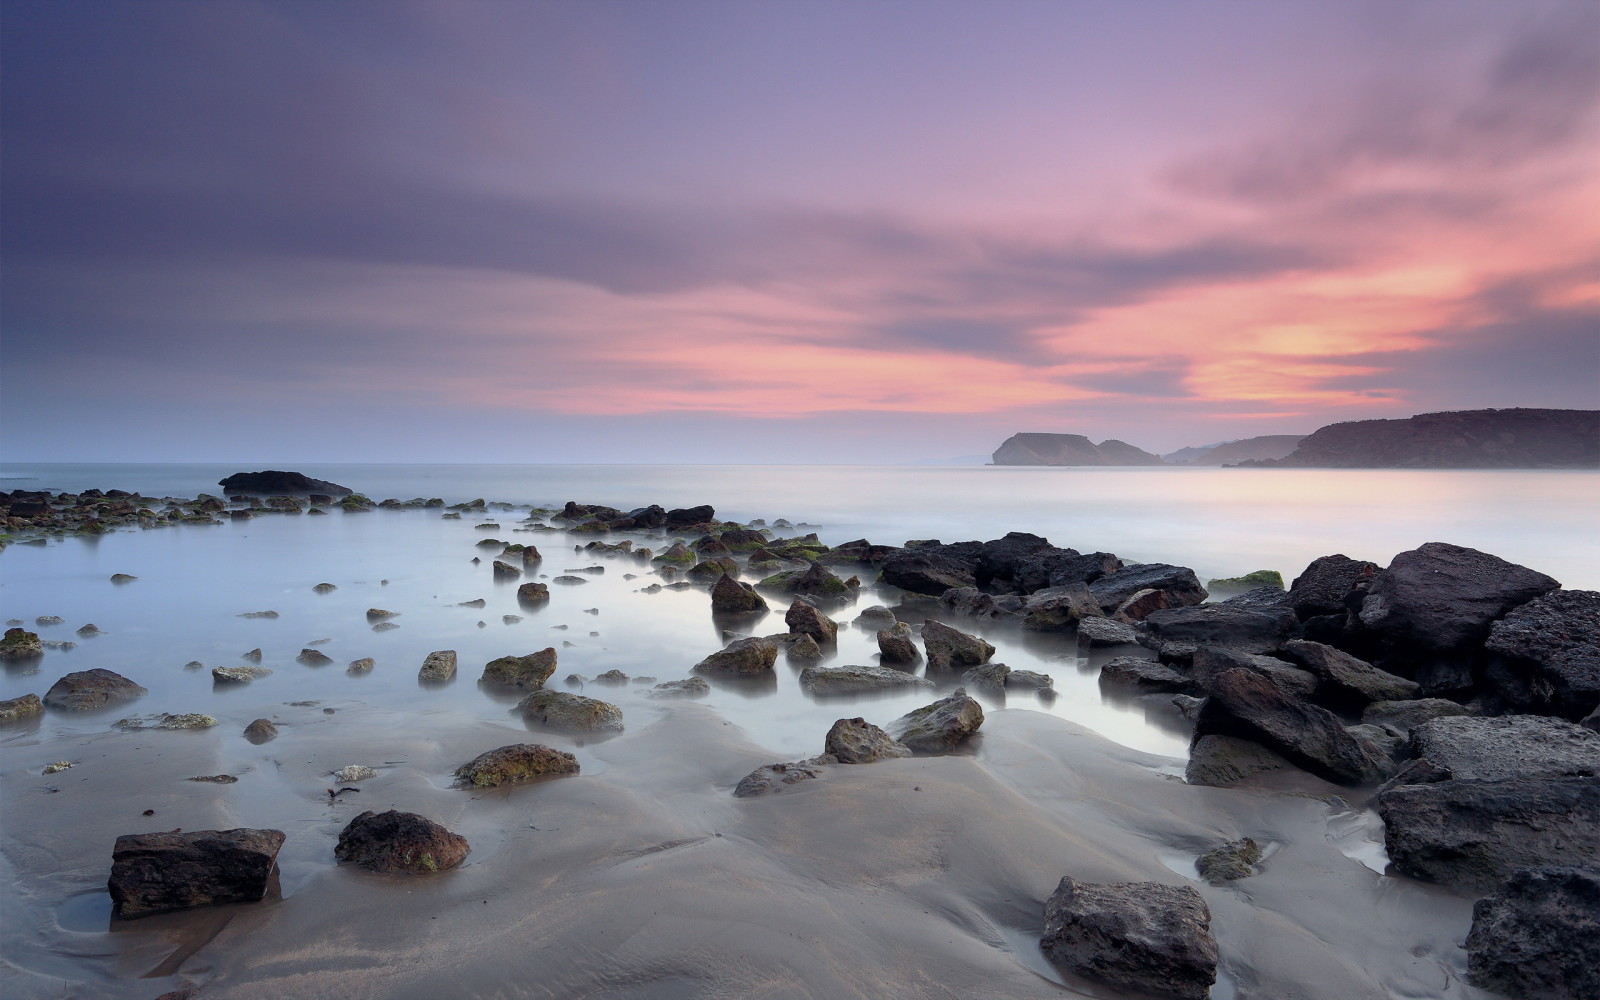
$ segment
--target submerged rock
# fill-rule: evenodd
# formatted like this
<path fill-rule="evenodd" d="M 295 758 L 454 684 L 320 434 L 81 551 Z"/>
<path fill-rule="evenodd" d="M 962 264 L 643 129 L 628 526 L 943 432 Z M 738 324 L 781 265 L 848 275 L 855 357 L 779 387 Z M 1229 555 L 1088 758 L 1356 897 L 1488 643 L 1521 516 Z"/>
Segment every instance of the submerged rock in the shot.
<path fill-rule="evenodd" d="M 258 745 L 270 741 L 278 736 L 279 732 L 275 725 L 269 720 L 264 718 L 260 718 L 251 722 L 243 731 L 244 738 L 253 744 Z"/>
<path fill-rule="evenodd" d="M 225 684 L 245 684 L 261 677 L 270 675 L 272 671 L 268 668 L 256 666 L 239 666 L 235 667 L 221 667 L 213 668 L 211 672 L 215 683 Z"/>
<path fill-rule="evenodd" d="M 548 602 L 550 598 L 548 586 L 540 582 L 528 582 L 520 585 L 516 593 L 517 601 L 523 605 L 534 605 Z"/>
<path fill-rule="evenodd" d="M 1215 980 L 1218 946 L 1209 931 L 1210 913 L 1199 893 L 1189 886 L 1178 887 L 1152 882 L 1118 883 L 1082 883 L 1065 876 L 1044 907 L 1045 926 L 1039 943 L 1047 958 L 1077 974 L 1122 989 L 1176 997 L 1182 1000 L 1205 1000 Z"/>
<path fill-rule="evenodd" d="M 1516 871 L 1489 896 L 1475 902 L 1471 929 L 1465 944 L 1468 957 L 1468 979 L 1477 987 L 1524 1000 L 1590 1000 L 1600 996 L 1600 870 L 1571 867 L 1539 867 Z"/>
<path fill-rule="evenodd" d="M 363 657 L 350 661 L 346 669 L 347 675 L 356 676 L 364 675 L 370 672 L 375 666 L 375 660 L 370 657 Z"/>
<path fill-rule="evenodd" d="M 391 810 L 383 813 L 365 812 L 352 819 L 340 834 L 334 852 L 336 862 L 353 864 L 370 871 L 386 873 L 430 873 L 456 868 L 470 851 L 467 840 L 435 822 L 417 814 Z"/>
<path fill-rule="evenodd" d="M 310 666 L 325 666 L 334 662 L 331 657 L 314 648 L 303 648 L 295 659 L 300 663 Z"/>
<path fill-rule="evenodd" d="M 148 693 L 147 689 L 115 672 L 100 667 L 69 673 L 54 683 L 43 698 L 43 704 L 54 709 L 81 711 L 96 709 L 131 700 Z"/>
<path fill-rule="evenodd" d="M 890 667 L 864 665 L 840 665 L 836 666 L 808 666 L 801 671 L 798 682 L 801 689 L 815 696 L 844 695 L 907 688 L 934 688 L 933 682 Z"/>
<path fill-rule="evenodd" d="M 922 630 L 922 637 L 928 660 L 928 670 L 950 670 L 974 666 L 988 661 L 995 654 L 995 647 L 979 637 L 965 633 L 932 619 L 927 619 Z"/>
<path fill-rule="evenodd" d="M 658 683 L 649 692 L 651 697 L 658 698 L 678 698 L 701 697 L 710 693 L 710 686 L 703 678 L 697 677 Z"/>
<path fill-rule="evenodd" d="M 780 792 L 787 786 L 822 777 L 825 767 L 838 761 L 830 756 L 824 755 L 801 762 L 775 763 L 758 768 L 740 780 L 732 793 L 736 797 L 752 797 Z"/>
<path fill-rule="evenodd" d="M 107 884 L 116 917 L 129 919 L 178 910 L 226 903 L 259 901 L 266 895 L 269 877 L 286 834 L 279 830 L 241 828 L 237 829 L 119 835 L 114 848 L 112 870 Z"/>
<path fill-rule="evenodd" d="M 537 744 L 514 744 L 487 751 L 455 770 L 454 776 L 460 783 L 474 787 L 492 787 L 529 781 L 543 776 L 580 773 L 578 761 L 572 754 Z"/>

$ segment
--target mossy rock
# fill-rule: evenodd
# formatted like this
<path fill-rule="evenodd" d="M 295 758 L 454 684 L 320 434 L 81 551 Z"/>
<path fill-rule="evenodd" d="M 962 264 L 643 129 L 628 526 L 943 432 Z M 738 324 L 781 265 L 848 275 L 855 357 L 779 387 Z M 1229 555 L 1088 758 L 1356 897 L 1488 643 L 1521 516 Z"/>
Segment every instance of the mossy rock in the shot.
<path fill-rule="evenodd" d="M 480 788 L 522 783 L 546 776 L 579 773 L 579 763 L 572 754 L 539 744 L 515 744 L 501 747 L 487 752 L 456 769 L 454 776 L 463 785 Z"/>
<path fill-rule="evenodd" d="M 1206 589 L 1214 591 L 1244 591 L 1261 587 L 1268 587 L 1279 590 L 1286 589 L 1281 573 L 1275 570 L 1259 570 L 1234 578 L 1219 578 L 1208 581 Z"/>

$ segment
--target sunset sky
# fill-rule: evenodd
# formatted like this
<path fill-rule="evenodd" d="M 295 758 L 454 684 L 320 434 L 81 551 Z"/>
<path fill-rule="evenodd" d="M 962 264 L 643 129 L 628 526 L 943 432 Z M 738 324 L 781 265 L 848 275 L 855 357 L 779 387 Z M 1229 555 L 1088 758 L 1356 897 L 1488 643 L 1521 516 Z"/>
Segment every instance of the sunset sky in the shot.
<path fill-rule="evenodd" d="M 1117 437 L 1154 451 L 1268 433 L 1304 433 L 1332 421 L 1489 406 L 1600 407 L 1600 4 L 1450 0 L 730 2 L 308 2 L 3 0 L 0 458 L 17 461 L 911 462 L 987 454 L 1020 429 Z"/>

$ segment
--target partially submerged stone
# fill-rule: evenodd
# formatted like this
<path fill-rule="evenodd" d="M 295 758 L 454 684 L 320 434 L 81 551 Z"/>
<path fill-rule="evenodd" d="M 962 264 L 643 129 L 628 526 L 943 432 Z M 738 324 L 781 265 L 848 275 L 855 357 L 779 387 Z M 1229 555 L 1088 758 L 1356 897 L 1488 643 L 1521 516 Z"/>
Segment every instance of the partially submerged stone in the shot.
<path fill-rule="evenodd" d="M 234 667 L 221 667 L 213 668 L 211 672 L 215 683 L 222 684 L 246 684 L 258 678 L 270 675 L 272 671 L 268 668 L 256 666 L 238 666 Z"/>
<path fill-rule="evenodd" d="M 817 643 L 830 643 L 836 640 L 838 625 L 814 606 L 796 598 L 785 615 L 785 624 L 792 633 L 812 636 Z"/>
<path fill-rule="evenodd" d="M 658 683 L 650 691 L 650 696 L 656 698 L 679 698 L 702 697 L 710 693 L 710 686 L 703 678 L 697 677 Z"/>
<path fill-rule="evenodd" d="M 325 666 L 334 662 L 331 657 L 317 649 L 307 647 L 302 649 L 295 659 L 299 662 L 309 666 Z"/>
<path fill-rule="evenodd" d="M 269 877 L 286 834 L 279 830 L 241 828 L 237 829 L 123 835 L 116 839 L 112 869 L 107 886 L 112 899 L 114 915 L 125 920 L 166 912 L 225 903 L 258 901 L 266 895 Z"/>
<path fill-rule="evenodd" d="M 858 717 L 851 719 L 840 719 L 833 724 L 825 738 L 823 751 L 843 764 L 865 764 L 887 759 L 910 757 L 912 753 L 910 748 L 892 738 L 882 729 Z"/>
<path fill-rule="evenodd" d="M 732 794 L 736 797 L 752 797 L 780 792 L 789 786 L 821 777 L 828 764 L 838 763 L 834 758 L 824 755 L 806 761 L 770 764 L 758 768 L 740 780 Z"/>
<path fill-rule="evenodd" d="M 375 665 L 375 660 L 370 657 L 363 657 L 351 661 L 347 666 L 346 671 L 348 675 L 355 676 L 365 675 L 371 671 Z"/>
<path fill-rule="evenodd" d="M 707 656 L 692 668 L 695 673 L 724 676 L 741 677 L 769 675 L 776 662 L 778 647 L 777 642 L 761 637 L 751 637 L 734 641 L 724 648 Z"/>
<path fill-rule="evenodd" d="M 218 725 L 218 719 L 202 713 L 161 713 L 155 715 L 124 718 L 117 721 L 115 725 L 120 728 L 131 731 L 148 729 L 165 730 L 188 730 L 210 728 Z"/>
<path fill-rule="evenodd" d="M 278 728 L 269 720 L 262 717 L 251 722 L 243 731 L 243 737 L 253 744 L 258 745 L 270 741 L 279 735 Z"/>
<path fill-rule="evenodd" d="M 526 605 L 535 605 L 544 603 L 549 601 L 550 597 L 548 586 L 541 582 L 527 582 L 519 585 L 516 595 L 519 604 Z"/>
<path fill-rule="evenodd" d="M 936 754 L 949 752 L 964 742 L 980 728 L 984 720 L 984 714 L 980 705 L 966 694 L 964 689 L 958 688 L 950 696 L 906 714 L 889 725 L 886 730 L 896 739 L 911 748 L 915 753 Z"/>
<path fill-rule="evenodd" d="M 378 771 L 370 766 L 358 764 L 351 764 L 334 771 L 331 776 L 336 782 L 345 783 L 353 783 L 371 779 L 377 777 Z"/>
<path fill-rule="evenodd" d="M 914 634 L 909 624 L 897 622 L 890 628 L 877 632 L 876 639 L 880 652 L 880 663 L 912 665 L 920 661 L 922 657 L 914 642 Z"/>
<path fill-rule="evenodd" d="M 1256 865 L 1263 858 L 1263 851 L 1252 838 L 1247 837 L 1221 845 L 1203 854 L 1196 860 L 1196 868 L 1200 876 L 1215 886 L 1255 875 Z"/>
<path fill-rule="evenodd" d="M 503 656 L 486 663 L 479 683 L 489 686 L 509 689 L 536 690 L 542 688 L 557 668 L 557 651 L 552 647 L 520 656 Z"/>
<path fill-rule="evenodd" d="M 922 638 L 928 661 L 928 670 L 944 670 L 961 669 L 987 662 L 995 654 L 995 647 L 981 638 L 958 630 L 936 620 L 927 619 L 922 630 Z"/>
<path fill-rule="evenodd" d="M 18 627 L 7 628 L 0 640 L 0 660 L 10 660 L 29 659 L 43 655 L 43 648 L 40 638 L 37 634 Z"/>
<path fill-rule="evenodd" d="M 751 585 L 738 581 L 730 574 L 723 572 L 711 589 L 712 611 L 719 614 L 739 615 L 764 613 L 770 610 L 765 600 Z"/>
<path fill-rule="evenodd" d="M 623 727 L 623 717 L 621 709 L 610 703 L 567 692 L 539 690 L 530 694 L 517 705 L 517 711 L 528 721 L 554 730 L 582 733 L 608 733 L 620 731 Z"/>
<path fill-rule="evenodd" d="M 1152 882 L 1118 883 L 1083 883 L 1066 876 L 1046 903 L 1044 931 L 1039 942 L 1047 958 L 1079 975 L 1125 990 L 1146 992 L 1188 1000 L 1205 1000 L 1216 978 L 1218 947 L 1209 931 L 1210 913 L 1199 893 L 1189 886 L 1178 887 Z"/>
<path fill-rule="evenodd" d="M 0 701 L 0 723 L 10 723 L 42 714 L 42 702 L 38 695 L 30 693 L 16 698 Z"/>
<path fill-rule="evenodd" d="M 572 754 L 537 744 L 514 744 L 487 751 L 455 770 L 454 777 L 462 784 L 474 787 L 493 787 L 530 781 L 543 776 L 580 773 L 578 761 Z"/>
<path fill-rule="evenodd" d="M 93 668 L 88 670 L 69 673 L 54 683 L 43 698 L 44 705 L 56 709 L 82 711 L 96 709 L 131 700 L 148 693 L 145 688 L 115 672 L 102 668 Z"/>
<path fill-rule="evenodd" d="M 910 688 L 934 688 L 933 682 L 890 667 L 866 665 L 839 665 L 835 666 L 808 666 L 801 671 L 798 682 L 801 689 L 815 696 L 846 695 Z"/>
<path fill-rule="evenodd" d="M 336 862 L 353 864 L 370 871 L 385 873 L 433 873 L 458 867 L 470 849 L 467 840 L 435 822 L 417 814 L 392 810 L 381 813 L 364 812 L 351 820 L 340 834 L 334 852 Z"/>
<path fill-rule="evenodd" d="M 428 654 L 419 670 L 418 679 L 423 682 L 438 683 L 453 680 L 457 670 L 457 655 L 455 650 L 439 650 Z"/>

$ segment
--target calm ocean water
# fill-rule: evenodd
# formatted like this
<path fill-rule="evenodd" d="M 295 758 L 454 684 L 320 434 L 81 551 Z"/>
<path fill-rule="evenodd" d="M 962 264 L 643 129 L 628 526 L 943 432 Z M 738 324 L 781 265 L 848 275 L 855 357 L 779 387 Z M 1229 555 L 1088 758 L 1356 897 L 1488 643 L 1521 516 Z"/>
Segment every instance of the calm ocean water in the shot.
<path fill-rule="evenodd" d="M 37 627 L 44 638 L 78 643 L 0 677 L 0 699 L 38 692 L 68 671 L 104 666 L 134 678 L 152 693 L 107 716 L 46 714 L 41 736 L 102 732 L 119 714 L 197 711 L 217 715 L 230 733 L 295 701 L 314 700 L 343 711 L 394 711 L 434 727 L 472 719 L 517 726 L 507 703 L 477 689 L 476 678 L 488 659 L 556 646 L 560 677 L 615 670 L 666 680 L 679 678 L 722 643 L 702 589 L 644 591 L 654 579 L 649 563 L 576 553 L 571 535 L 525 530 L 511 511 L 449 521 L 433 510 L 276 517 L 11 546 L 0 554 L 0 619 L 62 616 L 64 624 Z M 896 544 L 911 538 L 989 539 L 1011 530 L 1033 531 L 1061 545 L 1192 566 L 1203 580 L 1271 567 L 1291 578 L 1316 556 L 1337 552 L 1385 563 L 1397 552 L 1434 539 L 1470 545 L 1549 573 L 1571 587 L 1600 588 L 1594 473 L 848 467 L 472 466 L 341 465 L 299 468 L 374 497 L 472 499 L 552 506 L 570 499 L 619 506 L 713 504 L 724 519 L 789 518 L 833 543 L 859 537 Z M 1061 714 L 1130 746 L 1179 757 L 1185 753 L 1187 734 L 1164 701 L 1128 702 L 1102 696 L 1096 668 L 1060 637 L 1023 633 L 1011 624 L 955 620 L 998 646 L 997 661 L 1052 674 L 1060 695 L 1052 704 L 1013 695 L 1009 704 Z M 881 724 L 928 700 L 926 693 L 843 702 L 808 698 L 781 659 L 776 683 L 766 690 L 716 688 L 708 702 L 786 760 L 816 753 L 829 723 L 859 714 Z M 7 489 L 119 488 L 154 495 L 194 496 L 240 467 L 13 465 L 0 470 Z M 534 611 L 517 607 L 514 582 L 495 581 L 475 542 L 486 536 L 537 544 L 546 557 L 537 575 L 604 566 L 580 585 L 553 585 L 550 604 Z M 213 688 L 207 667 L 240 665 L 242 652 L 259 647 L 273 674 L 244 688 Z M 458 650 L 462 676 L 446 689 L 418 687 L 416 669 L 429 651 Z M 623 705 L 631 732 L 661 709 L 632 686 L 608 689 L 586 690 Z M 875 663 L 872 632 L 846 628 L 830 663 Z M 830 612 L 846 623 L 865 606 L 897 599 L 867 586 L 855 605 Z M 393 631 L 373 632 L 364 612 L 373 607 L 399 612 Z M 330 667 L 308 667 L 295 657 L 312 644 L 334 659 Z M 747 629 L 760 635 L 784 630 L 777 598 L 773 615 Z M 347 676 L 344 664 L 364 656 L 378 660 L 371 675 Z M 939 613 L 922 607 L 901 613 L 910 622 Z M 105 634 L 79 638 L 75 630 L 89 622 Z M 108 582 L 114 572 L 139 577 L 121 587 Z M 324 595 L 310 589 L 323 581 L 338 588 Z M 239 617 L 268 609 L 273 619 Z"/>

